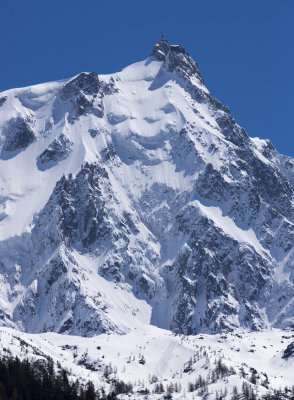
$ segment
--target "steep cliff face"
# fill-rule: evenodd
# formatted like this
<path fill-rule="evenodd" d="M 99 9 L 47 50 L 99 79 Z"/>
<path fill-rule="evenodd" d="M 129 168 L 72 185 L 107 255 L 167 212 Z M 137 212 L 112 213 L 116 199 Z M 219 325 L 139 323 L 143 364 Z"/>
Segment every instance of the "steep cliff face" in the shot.
<path fill-rule="evenodd" d="M 2 240 L 0 244 L 1 275 L 0 310 L 1 324 L 32 332 L 54 331 L 88 336 L 107 331 L 123 333 L 143 323 L 149 323 L 183 333 L 230 331 L 240 326 L 253 331 L 271 326 L 294 327 L 294 252 L 294 160 L 279 154 L 268 140 L 251 139 L 230 114 L 229 109 L 214 98 L 204 85 L 197 64 L 181 46 L 172 46 L 163 38 L 155 46 L 149 58 L 126 68 L 117 74 L 99 76 L 95 73 L 83 73 L 69 80 L 8 91 L 1 95 L 0 124 L 0 232 Z"/>

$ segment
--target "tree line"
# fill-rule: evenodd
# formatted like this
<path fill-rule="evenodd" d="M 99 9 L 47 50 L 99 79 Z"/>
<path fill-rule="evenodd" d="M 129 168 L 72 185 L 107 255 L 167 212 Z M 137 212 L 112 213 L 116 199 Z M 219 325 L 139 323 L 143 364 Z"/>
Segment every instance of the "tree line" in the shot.
<path fill-rule="evenodd" d="M 56 373 L 52 360 L 44 361 L 38 361 L 20 360 L 19 358 L 7 357 L 0 359 L 0 400 L 92 400 L 113 400 L 117 398 L 116 394 L 113 392 L 110 394 L 106 395 L 103 388 L 99 391 L 95 390 L 93 383 L 89 381 L 86 385 L 81 384 L 79 380 L 73 381 L 69 380 L 68 374 L 64 369 L 60 369 Z"/>

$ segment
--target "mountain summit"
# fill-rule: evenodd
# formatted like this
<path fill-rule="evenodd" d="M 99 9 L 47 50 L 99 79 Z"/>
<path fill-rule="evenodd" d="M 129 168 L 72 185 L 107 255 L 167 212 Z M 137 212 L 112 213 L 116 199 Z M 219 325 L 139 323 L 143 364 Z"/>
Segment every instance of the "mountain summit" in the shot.
<path fill-rule="evenodd" d="M 156 43 L 150 55 L 156 58 L 160 61 L 165 61 L 167 55 L 170 50 L 170 47 L 167 40 L 165 38 L 163 34 L 162 35 L 162 39 L 157 42 Z"/>
<path fill-rule="evenodd" d="M 169 45 L 167 41 L 163 35 L 162 39 L 156 43 L 152 51 L 151 56 L 155 57 L 158 60 L 164 62 L 164 67 L 170 72 L 177 70 L 177 72 L 182 72 L 183 76 L 187 78 L 192 75 L 196 75 L 199 80 L 204 83 L 200 75 L 197 63 L 186 53 L 184 48 L 179 45 Z"/>
<path fill-rule="evenodd" d="M 294 265 L 293 254 L 294 232 L 294 160 L 278 153 L 269 141 L 251 137 L 238 125 L 227 107 L 214 98 L 205 86 L 196 63 L 181 46 L 169 45 L 164 36 L 154 47 L 150 57 L 111 75 L 98 75 L 94 72 L 80 74 L 67 80 L 7 91 L 0 95 L 0 281 L 0 321 L 2 325 L 30 332 L 51 331 L 89 336 L 104 332 L 124 333 L 143 324 L 151 324 L 180 333 L 213 333 L 233 330 L 240 327 L 250 330 L 294 326 Z"/>

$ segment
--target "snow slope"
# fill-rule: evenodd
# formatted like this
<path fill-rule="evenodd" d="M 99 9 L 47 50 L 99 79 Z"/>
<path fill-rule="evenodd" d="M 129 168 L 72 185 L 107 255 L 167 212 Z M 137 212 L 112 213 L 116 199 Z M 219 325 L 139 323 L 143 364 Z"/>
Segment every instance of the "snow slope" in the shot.
<path fill-rule="evenodd" d="M 215 399 L 216 394 L 227 393 L 227 398 L 232 398 L 234 385 L 241 394 L 243 382 L 247 382 L 259 399 L 262 395 L 269 394 L 293 385 L 293 375 L 294 359 L 284 359 L 283 355 L 286 347 L 294 338 L 293 332 L 274 330 L 255 333 L 241 332 L 225 335 L 206 335 L 190 336 L 176 335 L 168 331 L 148 325 L 144 325 L 125 335 L 105 334 L 89 338 L 61 335 L 55 333 L 29 334 L 6 328 L 0 328 L 0 348 L 2 354 L 9 355 L 10 352 L 22 359 L 45 360 L 50 357 L 68 371 L 72 379 L 78 378 L 85 383 L 90 379 L 98 389 L 104 388 L 107 393 L 112 390 L 113 385 L 116 380 L 133 383 L 133 393 L 124 397 L 135 399 L 147 396 L 142 391 L 147 388 L 150 393 L 146 398 L 151 399 L 162 398 L 162 394 L 155 394 L 156 387 L 161 381 L 165 391 L 167 387 L 177 388 L 178 392 L 173 392 L 173 399 L 191 399 L 198 395 L 200 398 Z M 199 379 L 199 375 L 208 382 L 206 386 L 198 389 L 190 388 Z M 217 376 L 216 367 L 219 360 L 228 370 L 222 375 Z M 251 383 L 255 377 L 255 384 Z"/>

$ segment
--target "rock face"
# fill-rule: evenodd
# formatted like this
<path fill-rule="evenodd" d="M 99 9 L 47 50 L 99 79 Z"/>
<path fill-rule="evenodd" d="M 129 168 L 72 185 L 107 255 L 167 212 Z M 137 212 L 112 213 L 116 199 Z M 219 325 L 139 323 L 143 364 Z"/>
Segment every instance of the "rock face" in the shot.
<path fill-rule="evenodd" d="M 0 98 L 7 98 L 0 109 L 5 111 L 8 104 L 14 104 L 15 114 L 9 108 L 0 121 L 2 150 L 5 154 L 21 149 L 17 157 L 3 158 L 2 163 L 0 216 L 2 220 L 0 251 L 1 267 L 0 316 L 2 325 L 12 326 L 31 332 L 53 331 L 87 336 L 110 331 L 122 333 L 142 323 L 149 323 L 184 334 L 231 331 L 239 327 L 257 331 L 269 327 L 294 328 L 294 160 L 279 154 L 268 140 L 253 139 L 238 125 L 227 108 L 214 98 L 204 85 L 197 64 L 181 46 L 171 46 L 164 38 L 155 45 L 149 58 L 112 75 L 99 76 L 95 73 L 83 73 L 70 80 L 6 92 Z"/>
<path fill-rule="evenodd" d="M 167 40 L 165 38 L 161 38 L 163 39 L 156 43 L 152 51 L 151 55 L 159 60 L 164 62 L 164 68 L 170 72 L 176 71 L 186 79 L 190 77 L 196 76 L 200 80 L 202 84 L 204 83 L 202 78 L 201 78 L 197 63 L 186 53 L 184 48 L 179 45 L 169 45 Z"/>
<path fill-rule="evenodd" d="M 293 342 L 289 344 L 283 353 L 283 354 L 282 358 L 287 360 L 288 359 L 294 357 L 294 342 Z"/>
<path fill-rule="evenodd" d="M 51 167 L 57 162 L 61 161 L 68 157 L 72 149 L 73 143 L 62 133 L 58 138 L 53 141 L 40 155 L 37 162 L 40 166 L 41 169 L 45 169 Z"/>
<path fill-rule="evenodd" d="M 1 97 L 0 98 L 0 107 L 4 104 L 7 99 L 7 97 L 5 96 Z"/>
<path fill-rule="evenodd" d="M 24 149 L 28 146 L 34 141 L 35 137 L 34 132 L 32 126 L 33 126 L 33 122 L 32 118 L 27 118 L 25 119 L 20 116 L 19 117 L 8 120 L 4 129 L 4 141 L 2 149 L 2 154 L 16 152 Z"/>
<path fill-rule="evenodd" d="M 69 121 L 74 122 L 77 118 L 90 113 L 98 117 L 103 117 L 103 102 L 102 100 L 104 96 L 115 91 L 112 80 L 107 84 L 100 82 L 98 76 L 94 71 L 90 73 L 82 73 L 65 84 L 60 91 L 59 96 L 55 105 L 56 109 L 61 107 L 59 99 L 67 104 L 71 105 L 69 114 L 70 116 Z"/>

